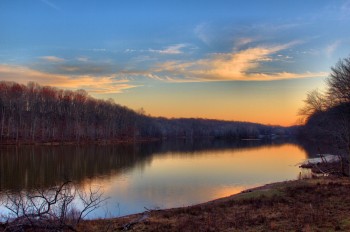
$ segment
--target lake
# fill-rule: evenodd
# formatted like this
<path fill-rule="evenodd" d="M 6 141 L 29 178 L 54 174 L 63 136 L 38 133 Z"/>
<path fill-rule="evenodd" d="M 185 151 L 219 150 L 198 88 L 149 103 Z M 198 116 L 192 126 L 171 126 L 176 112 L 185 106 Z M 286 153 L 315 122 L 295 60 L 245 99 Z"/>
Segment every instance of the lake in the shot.
<path fill-rule="evenodd" d="M 297 179 L 300 172 L 298 164 L 308 158 L 308 152 L 301 146 L 294 142 L 249 140 L 243 141 L 201 140 L 178 140 L 170 142 L 156 142 L 127 145 L 41 146 L 0 146 L 0 197 L 4 198 L 4 191 L 31 191 L 38 188 L 48 188 L 61 183 L 65 178 L 77 183 L 78 188 L 86 191 L 90 188 L 100 188 L 104 197 L 108 198 L 100 208 L 89 214 L 88 218 L 113 217 L 142 212 L 146 209 L 159 209 L 186 206 L 204 202 L 238 193 L 245 189 L 273 182 Z M 0 207 L 0 212 L 5 213 L 4 209 Z"/>

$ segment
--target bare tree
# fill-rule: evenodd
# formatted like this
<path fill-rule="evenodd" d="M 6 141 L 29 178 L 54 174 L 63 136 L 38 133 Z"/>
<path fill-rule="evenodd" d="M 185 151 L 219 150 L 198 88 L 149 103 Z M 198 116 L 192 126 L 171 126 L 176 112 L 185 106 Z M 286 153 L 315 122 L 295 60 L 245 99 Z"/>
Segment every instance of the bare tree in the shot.
<path fill-rule="evenodd" d="M 307 120 L 308 118 L 314 114 L 319 112 L 323 112 L 327 107 L 325 97 L 318 89 L 317 89 L 308 93 L 306 98 L 304 101 L 305 104 L 304 107 L 299 110 L 299 114 Z"/>
<path fill-rule="evenodd" d="M 9 211 L 6 222 L 1 226 L 5 228 L 5 231 L 23 231 L 29 229 L 38 229 L 42 231 L 56 231 L 67 230 L 76 231 L 76 227 L 78 223 L 94 210 L 99 207 L 104 200 L 99 189 L 95 190 L 90 189 L 89 193 L 85 193 L 77 189 L 72 182 L 66 181 L 60 185 L 47 189 L 39 189 L 30 193 L 18 192 L 20 193 L 14 193 L 8 192 L 2 203 L 5 208 Z M 82 203 L 82 209 L 78 210 L 74 203 L 76 199 Z"/>
<path fill-rule="evenodd" d="M 328 99 L 332 99 L 333 103 L 332 107 L 337 109 L 336 112 L 338 116 L 336 120 L 339 125 L 335 130 L 338 138 L 345 146 L 344 148 L 348 154 L 350 159 L 350 57 L 348 57 L 338 61 L 338 62 L 335 66 L 331 68 L 331 72 L 329 78 L 327 79 L 328 91 Z"/>
<path fill-rule="evenodd" d="M 350 57 L 339 60 L 338 62 L 335 66 L 331 68 L 331 72 L 329 78 L 327 79 L 328 89 L 328 93 L 329 97 L 334 97 L 338 103 L 350 103 Z"/>
<path fill-rule="evenodd" d="M 347 160 L 350 161 L 350 57 L 339 60 L 335 66 L 331 68 L 331 72 L 326 82 L 327 87 L 324 95 L 317 90 L 314 90 L 307 95 L 304 108 L 301 109 L 299 113 L 306 118 L 306 124 L 304 128 L 304 132 L 307 136 L 320 139 L 320 142 L 329 142 L 336 146 L 343 157 L 347 156 Z"/>

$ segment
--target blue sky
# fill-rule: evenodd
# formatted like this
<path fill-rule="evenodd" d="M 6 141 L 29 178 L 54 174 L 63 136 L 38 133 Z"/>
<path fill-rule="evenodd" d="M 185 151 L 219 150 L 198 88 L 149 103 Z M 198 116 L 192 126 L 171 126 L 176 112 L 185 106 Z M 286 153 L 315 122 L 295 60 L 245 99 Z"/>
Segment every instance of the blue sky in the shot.
<path fill-rule="evenodd" d="M 289 125 L 296 123 L 298 110 L 306 93 L 315 88 L 323 88 L 325 79 L 330 69 L 340 58 L 349 56 L 350 50 L 350 33 L 347 29 L 350 21 L 350 1 L 159 1 L 115 1 L 2 0 L 0 4 L 0 80 L 9 80 L 24 83 L 35 81 L 41 84 L 73 89 L 84 88 L 97 98 L 113 98 L 118 103 L 137 109 L 143 107 L 150 115 L 172 117 L 201 117 Z"/>

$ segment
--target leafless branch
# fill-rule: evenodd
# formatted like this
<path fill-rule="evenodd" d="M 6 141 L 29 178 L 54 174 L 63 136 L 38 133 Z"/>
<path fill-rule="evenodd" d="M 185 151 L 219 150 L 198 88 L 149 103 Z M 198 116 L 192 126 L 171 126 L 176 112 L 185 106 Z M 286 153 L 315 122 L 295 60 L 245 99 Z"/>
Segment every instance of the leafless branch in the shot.
<path fill-rule="evenodd" d="M 20 193 L 7 192 L 6 199 L 3 203 L 4 207 L 8 209 L 10 213 L 6 219 L 7 223 L 5 223 L 5 231 L 23 231 L 29 229 L 39 229 L 42 231 L 53 231 L 67 230 L 74 231 L 78 223 L 85 217 L 94 210 L 97 209 L 104 200 L 100 189 L 94 191 L 90 188 L 89 192 L 86 193 L 77 189 L 72 182 L 67 181 L 59 185 L 45 190 L 39 189 L 30 193 L 18 192 Z M 75 208 L 73 202 L 76 199 L 82 202 L 82 208 L 80 211 Z"/>

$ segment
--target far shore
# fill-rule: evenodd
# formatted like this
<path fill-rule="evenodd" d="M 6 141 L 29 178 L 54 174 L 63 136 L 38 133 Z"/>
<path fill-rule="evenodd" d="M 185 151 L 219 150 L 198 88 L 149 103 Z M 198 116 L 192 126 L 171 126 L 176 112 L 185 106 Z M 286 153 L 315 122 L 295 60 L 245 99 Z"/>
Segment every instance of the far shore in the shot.
<path fill-rule="evenodd" d="M 138 143 L 151 142 L 160 141 L 163 139 L 159 138 L 139 138 L 135 139 L 129 138 L 122 138 L 124 139 L 102 140 L 104 139 L 94 140 L 90 140 L 70 141 L 45 141 L 41 142 L 39 141 L 13 141 L 15 140 L 1 142 L 0 145 L 6 146 L 23 145 L 38 145 L 49 146 L 70 145 L 88 145 L 93 144 L 97 145 L 118 144 L 125 144 Z"/>
<path fill-rule="evenodd" d="M 92 145 L 90 144 L 101 145 L 124 144 L 141 143 L 163 141 L 172 139 L 177 140 L 187 140 L 210 139 L 226 140 L 251 141 L 260 141 L 266 139 L 256 138 L 216 138 L 212 136 L 205 136 L 189 138 L 179 136 L 181 137 L 173 137 L 169 138 L 165 137 L 161 137 L 139 138 L 129 138 L 129 137 L 117 139 L 106 139 L 86 140 L 80 139 L 82 140 L 70 141 L 42 141 L 38 140 L 34 141 L 30 140 L 18 140 L 20 141 L 12 140 L 8 140 L 0 141 L 0 146 L 28 145 L 41 145 L 48 146 L 71 145 Z"/>

